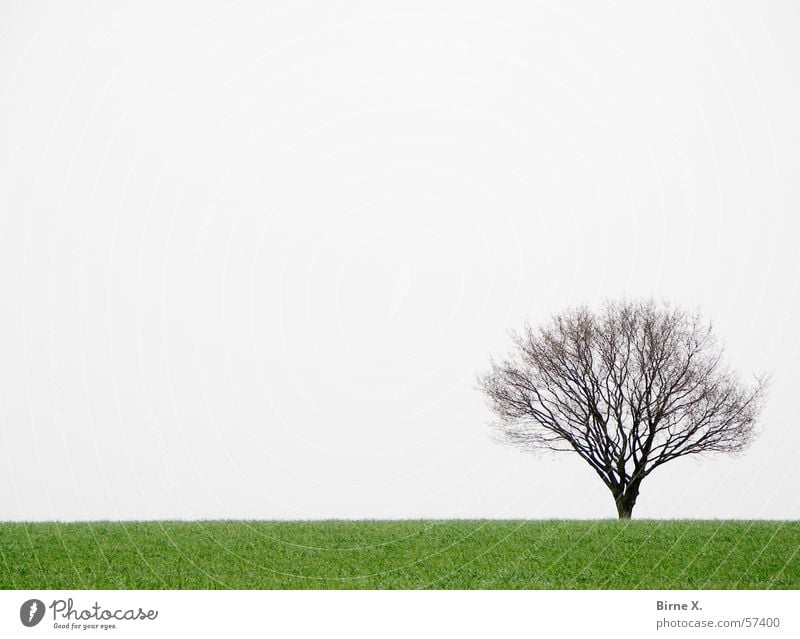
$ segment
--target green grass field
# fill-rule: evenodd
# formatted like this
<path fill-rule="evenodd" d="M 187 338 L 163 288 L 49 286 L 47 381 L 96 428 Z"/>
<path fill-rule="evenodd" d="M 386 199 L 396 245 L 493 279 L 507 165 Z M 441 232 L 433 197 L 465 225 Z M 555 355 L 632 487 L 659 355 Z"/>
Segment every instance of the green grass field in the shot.
<path fill-rule="evenodd" d="M 0 587 L 22 589 L 190 589 L 223 588 L 246 589 L 369 588 L 438 589 L 800 589 L 800 522 L 662 521 L 421 521 L 230 522 L 0 523 Z"/>

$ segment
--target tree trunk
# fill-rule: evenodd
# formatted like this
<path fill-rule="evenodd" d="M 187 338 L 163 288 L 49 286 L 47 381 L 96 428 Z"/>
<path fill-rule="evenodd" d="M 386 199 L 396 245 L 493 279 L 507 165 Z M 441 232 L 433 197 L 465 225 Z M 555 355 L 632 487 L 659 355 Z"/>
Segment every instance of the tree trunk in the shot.
<path fill-rule="evenodd" d="M 631 519 L 633 510 L 639 493 L 640 480 L 632 483 L 620 490 L 613 492 L 614 497 L 619 519 Z"/>
<path fill-rule="evenodd" d="M 629 500 L 623 499 L 617 499 L 616 503 L 618 514 L 619 519 L 631 519 L 634 504 Z"/>

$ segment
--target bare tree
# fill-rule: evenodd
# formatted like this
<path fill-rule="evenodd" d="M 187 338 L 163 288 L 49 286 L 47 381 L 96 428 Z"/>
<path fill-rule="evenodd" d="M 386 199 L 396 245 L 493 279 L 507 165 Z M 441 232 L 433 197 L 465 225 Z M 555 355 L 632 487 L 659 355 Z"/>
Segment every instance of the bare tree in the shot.
<path fill-rule="evenodd" d="M 658 467 L 681 456 L 716 452 L 737 453 L 749 446 L 768 380 L 759 376 L 749 387 L 722 363 L 722 348 L 718 346 L 709 323 L 704 323 L 700 316 L 668 304 L 650 300 L 609 302 L 597 313 L 583 307 L 554 316 L 546 326 L 513 334 L 516 349 L 503 361 L 492 360 L 489 372 L 479 378 L 479 385 L 498 419 L 494 425 L 501 440 L 525 448 L 575 452 L 592 467 L 612 493 L 620 519 L 630 519 L 643 480 Z"/>

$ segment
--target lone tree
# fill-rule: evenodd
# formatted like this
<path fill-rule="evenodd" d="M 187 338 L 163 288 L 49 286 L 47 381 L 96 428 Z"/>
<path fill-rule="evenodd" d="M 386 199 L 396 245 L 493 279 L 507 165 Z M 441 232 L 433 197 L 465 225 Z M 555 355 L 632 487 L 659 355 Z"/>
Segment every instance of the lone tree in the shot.
<path fill-rule="evenodd" d="M 555 315 L 547 325 L 513 334 L 515 349 L 507 359 L 491 362 L 491 368 L 478 382 L 498 420 L 494 425 L 501 440 L 523 448 L 575 452 L 592 467 L 612 493 L 620 519 L 630 519 L 643 480 L 659 466 L 682 456 L 716 452 L 737 453 L 749 446 L 768 380 L 759 377 L 749 387 L 722 363 L 722 348 L 718 346 L 710 326 L 697 315 L 668 304 L 648 300 L 609 302 L 597 313 L 583 307 Z"/>

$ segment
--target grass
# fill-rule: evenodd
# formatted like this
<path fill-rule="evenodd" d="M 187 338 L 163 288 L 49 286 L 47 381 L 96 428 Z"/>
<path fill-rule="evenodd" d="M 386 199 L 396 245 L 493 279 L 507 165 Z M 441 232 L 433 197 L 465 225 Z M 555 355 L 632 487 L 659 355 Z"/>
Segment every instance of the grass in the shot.
<path fill-rule="evenodd" d="M 342 521 L 302 522 L 218 521 L 176 522 L 0 523 L 0 589 L 327 589 L 332 588 L 417 589 L 800 589 L 800 522 L 736 521 L 424 521 Z"/>

